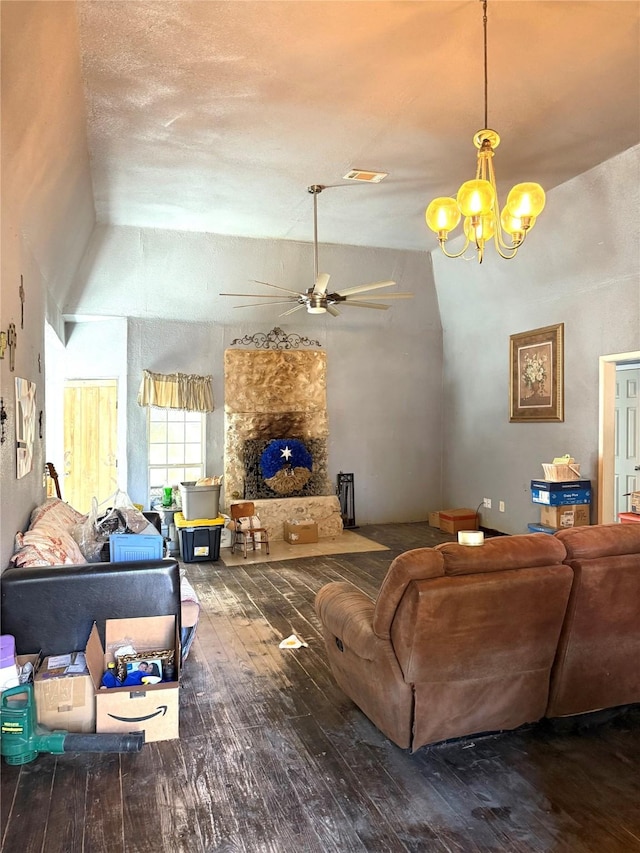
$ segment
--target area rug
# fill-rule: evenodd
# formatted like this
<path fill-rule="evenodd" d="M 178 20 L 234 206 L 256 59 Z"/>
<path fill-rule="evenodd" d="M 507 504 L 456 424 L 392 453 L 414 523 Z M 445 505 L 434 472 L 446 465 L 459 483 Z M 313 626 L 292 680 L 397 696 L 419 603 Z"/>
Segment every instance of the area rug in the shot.
<path fill-rule="evenodd" d="M 387 547 L 349 530 L 345 530 L 338 536 L 320 538 L 317 543 L 293 545 L 281 540 L 270 542 L 270 555 L 266 554 L 264 547 L 256 551 L 248 550 L 246 560 L 241 551 L 237 550 L 232 554 L 230 548 L 220 548 L 220 560 L 227 566 L 243 565 L 329 555 L 335 554 L 365 552 L 389 550 Z"/>

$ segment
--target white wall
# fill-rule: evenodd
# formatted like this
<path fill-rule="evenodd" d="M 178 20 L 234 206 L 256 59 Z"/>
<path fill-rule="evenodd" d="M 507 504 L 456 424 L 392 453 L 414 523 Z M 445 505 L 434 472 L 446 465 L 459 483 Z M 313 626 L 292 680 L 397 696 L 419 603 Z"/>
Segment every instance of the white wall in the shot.
<path fill-rule="evenodd" d="M 298 290 L 304 288 L 313 269 L 310 244 L 119 228 L 97 228 L 78 285 L 64 310 L 77 316 L 122 313 L 129 317 L 128 354 L 128 438 L 129 494 L 135 502 L 147 503 L 146 456 L 139 451 L 146 446 L 146 413 L 137 406 L 136 398 L 142 370 L 213 374 L 215 411 L 207 417 L 207 472 L 223 473 L 224 423 L 223 354 L 235 338 L 277 327 L 318 340 L 328 355 L 329 475 L 334 484 L 339 471 L 354 472 L 357 523 L 421 520 L 440 500 L 440 458 L 436 450 L 441 439 L 442 340 L 434 286 L 428 254 L 336 246 L 322 247 L 323 268 L 331 272 L 331 287 L 340 287 L 394 277 L 398 290 L 414 292 L 414 299 L 396 301 L 388 312 L 344 307 L 340 317 L 310 315 L 303 310 L 286 319 L 279 316 L 286 308 L 235 309 L 238 300 L 219 301 L 219 290 L 251 292 L 250 278 L 263 278 Z"/>
<path fill-rule="evenodd" d="M 497 258 L 491 245 L 482 265 L 434 255 L 434 269 L 443 327 L 445 388 L 443 464 L 444 500 L 448 505 L 476 507 L 485 496 L 492 499 L 492 510 L 482 510 L 482 523 L 508 533 L 527 532 L 527 523 L 539 521 L 539 512 L 530 500 L 530 480 L 542 476 L 541 463 L 570 452 L 582 466 L 585 476 L 595 481 L 597 473 L 598 427 L 598 356 L 640 349 L 640 255 L 639 226 L 640 149 L 639 145 L 550 192 L 544 212 L 515 259 L 508 261 Z M 509 423 L 509 335 L 558 323 L 565 323 L 565 419 L 563 423 Z M 500 499 L 507 504 L 504 515 L 497 510 Z"/>
<path fill-rule="evenodd" d="M 0 394 L 9 415 L 5 423 L 6 439 L 0 446 L 0 568 L 5 568 L 12 553 L 15 532 L 26 528 L 31 510 L 44 498 L 43 470 L 46 459 L 45 441 L 36 437 L 33 470 L 19 481 L 16 477 L 15 442 L 15 376 L 36 383 L 36 412 L 49 410 L 45 400 L 45 316 L 60 333 L 59 298 L 70 284 L 95 221 L 85 128 L 83 94 L 79 72 L 76 8 L 74 3 L 5 2 L 1 4 L 2 121 L 1 134 L 1 170 L 2 174 L 0 326 L 5 332 L 12 321 L 17 327 L 17 344 L 14 373 L 10 370 L 8 354 L 0 363 Z M 25 282 L 24 327 L 21 322 L 20 275 Z"/>

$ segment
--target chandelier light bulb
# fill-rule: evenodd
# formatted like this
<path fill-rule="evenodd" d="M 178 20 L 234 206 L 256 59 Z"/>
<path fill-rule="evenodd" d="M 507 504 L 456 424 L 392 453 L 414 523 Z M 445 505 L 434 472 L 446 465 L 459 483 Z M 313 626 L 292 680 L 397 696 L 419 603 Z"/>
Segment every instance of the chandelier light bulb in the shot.
<path fill-rule="evenodd" d="M 480 245 L 494 236 L 496 228 L 495 225 L 495 217 L 492 213 L 487 215 L 481 216 L 467 217 L 464 222 L 464 232 L 468 239 L 476 243 L 476 245 Z"/>
<path fill-rule="evenodd" d="M 464 182 L 458 191 L 457 198 L 457 203 L 462 215 L 466 217 L 475 216 L 485 216 L 491 213 L 494 207 L 496 198 L 496 191 L 489 181 L 480 179 Z"/>
<path fill-rule="evenodd" d="M 533 228 L 536 220 L 532 216 L 526 226 L 521 217 L 513 216 L 506 206 L 501 213 L 501 224 L 503 231 L 510 235 L 515 242 L 521 242 L 524 238 L 524 232 L 529 231 Z"/>
<path fill-rule="evenodd" d="M 457 227 L 461 217 L 461 214 L 455 199 L 450 197 L 440 197 L 431 201 L 426 210 L 425 216 L 428 227 L 438 235 L 444 235 L 445 240 L 447 233 Z"/>
<path fill-rule="evenodd" d="M 525 184 L 516 184 L 507 197 L 507 209 L 512 216 L 516 216 L 522 218 L 526 216 L 531 217 L 539 216 L 543 211 L 546 199 L 544 192 L 540 184 L 529 183 Z"/>

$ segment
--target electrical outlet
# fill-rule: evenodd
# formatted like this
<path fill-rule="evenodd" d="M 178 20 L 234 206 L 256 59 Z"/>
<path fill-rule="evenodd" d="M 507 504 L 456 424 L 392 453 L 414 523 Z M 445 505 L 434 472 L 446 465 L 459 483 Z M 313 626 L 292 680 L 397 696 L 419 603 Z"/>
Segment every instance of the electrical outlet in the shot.
<path fill-rule="evenodd" d="M 501 512 L 505 512 L 505 503 L 504 501 L 500 501 L 499 504 L 499 511 Z"/>
<path fill-rule="evenodd" d="M 483 497 L 483 507 L 486 508 L 491 508 L 492 502 L 491 504 L 491 499 L 487 497 Z"/>

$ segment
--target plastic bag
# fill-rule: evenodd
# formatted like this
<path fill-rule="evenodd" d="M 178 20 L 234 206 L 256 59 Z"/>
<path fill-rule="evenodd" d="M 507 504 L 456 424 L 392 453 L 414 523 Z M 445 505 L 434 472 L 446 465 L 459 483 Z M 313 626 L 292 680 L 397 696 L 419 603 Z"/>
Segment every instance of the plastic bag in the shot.
<path fill-rule="evenodd" d="M 140 510 L 135 507 L 126 492 L 118 490 L 106 500 L 99 504 L 96 498 L 92 498 L 92 507 L 87 517 L 73 528 L 71 532 L 85 558 L 89 562 L 97 562 L 103 559 L 108 560 L 108 553 L 103 552 L 103 548 L 109 544 L 109 535 L 117 533 L 140 533 L 147 530 L 149 522 Z"/>

